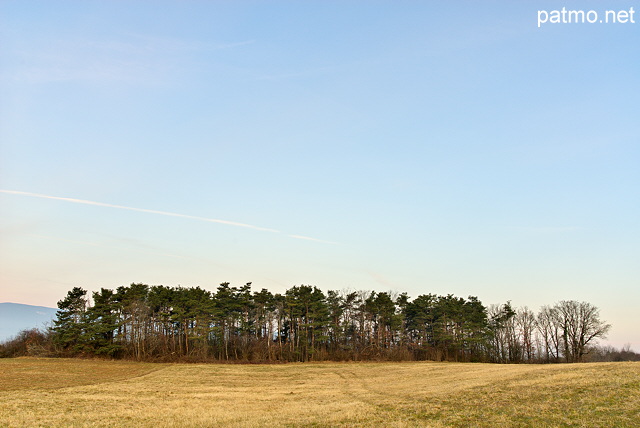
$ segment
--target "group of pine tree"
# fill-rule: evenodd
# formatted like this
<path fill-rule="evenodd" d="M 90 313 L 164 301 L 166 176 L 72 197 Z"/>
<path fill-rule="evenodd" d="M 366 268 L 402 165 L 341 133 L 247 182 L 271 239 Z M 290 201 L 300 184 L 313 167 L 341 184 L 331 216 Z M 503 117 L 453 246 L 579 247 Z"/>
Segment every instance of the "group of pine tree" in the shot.
<path fill-rule="evenodd" d="M 464 298 L 431 294 L 421 295 L 412 300 L 404 293 L 361 291 L 324 291 L 308 285 L 293 286 L 283 294 L 274 294 L 266 289 L 251 292 L 251 282 L 239 288 L 223 282 L 214 293 L 201 288 L 155 286 L 136 284 L 94 292 L 90 300 L 86 290 L 78 287 L 72 289 L 58 304 L 57 318 L 52 329 L 54 343 L 60 355 L 92 355 L 141 360 L 177 361 L 240 361 L 277 362 L 339 360 L 421 360 L 480 361 L 505 363 L 526 362 L 580 362 L 592 343 L 605 335 L 610 326 L 599 319 L 598 308 L 586 302 L 564 301 L 541 308 L 537 314 L 526 308 L 515 309 L 508 303 L 486 307 L 475 297 Z"/>

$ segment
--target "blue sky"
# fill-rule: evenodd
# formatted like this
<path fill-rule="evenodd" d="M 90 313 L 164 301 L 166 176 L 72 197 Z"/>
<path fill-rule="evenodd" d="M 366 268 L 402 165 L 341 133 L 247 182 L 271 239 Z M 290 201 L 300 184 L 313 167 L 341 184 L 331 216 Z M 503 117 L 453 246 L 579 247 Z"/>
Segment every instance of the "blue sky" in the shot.
<path fill-rule="evenodd" d="M 225 281 L 278 291 L 304 283 L 327 289 L 360 289 L 478 296 L 485 304 L 506 302 L 535 309 L 565 299 L 589 301 L 601 308 L 601 316 L 614 325 L 609 341 L 618 346 L 628 342 L 640 350 L 638 307 L 640 300 L 640 24 L 560 24 L 537 26 L 537 11 L 569 7 L 595 11 L 640 9 L 634 1 L 512 2 L 503 1 L 397 2 L 209 2 L 9 1 L 0 3 L 0 300 L 53 307 L 73 285 L 93 290 L 135 283 L 214 287 Z"/>

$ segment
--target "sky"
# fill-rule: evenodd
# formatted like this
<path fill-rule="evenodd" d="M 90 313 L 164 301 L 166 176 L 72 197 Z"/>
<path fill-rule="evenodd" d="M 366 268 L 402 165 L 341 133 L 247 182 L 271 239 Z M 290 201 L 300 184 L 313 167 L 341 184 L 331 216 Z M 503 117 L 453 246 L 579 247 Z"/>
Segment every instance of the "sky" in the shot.
<path fill-rule="evenodd" d="M 613 325 L 607 343 L 640 350 L 640 5 L 634 1 L 194 1 L 0 1 L 0 301 L 53 307 L 76 285 L 92 291 L 140 282 L 152 285 L 199 286 L 212 291 L 222 282 L 279 292 L 306 283 L 327 290 L 368 290 L 478 297 L 485 305 L 508 302 L 535 310 L 562 300 L 586 301 L 599 307 L 602 318 Z M 538 23 L 538 15 L 564 7 L 585 11 L 637 11 L 634 23 Z"/>

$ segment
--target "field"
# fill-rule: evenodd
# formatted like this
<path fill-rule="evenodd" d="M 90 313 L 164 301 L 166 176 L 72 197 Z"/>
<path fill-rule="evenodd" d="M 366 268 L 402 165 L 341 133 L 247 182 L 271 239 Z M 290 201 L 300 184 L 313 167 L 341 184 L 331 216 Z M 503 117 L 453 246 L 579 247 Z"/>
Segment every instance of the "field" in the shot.
<path fill-rule="evenodd" d="M 31 426 L 138 426 L 155 427 L 256 426 L 431 426 L 435 427 L 454 426 L 493 427 L 500 426 L 640 427 L 640 363 L 604 363 L 561 365 L 505 365 L 420 362 L 402 363 L 318 363 L 274 365 L 162 364 L 85 360 L 20 358 L 0 360 L 0 426 L 16 427 Z"/>

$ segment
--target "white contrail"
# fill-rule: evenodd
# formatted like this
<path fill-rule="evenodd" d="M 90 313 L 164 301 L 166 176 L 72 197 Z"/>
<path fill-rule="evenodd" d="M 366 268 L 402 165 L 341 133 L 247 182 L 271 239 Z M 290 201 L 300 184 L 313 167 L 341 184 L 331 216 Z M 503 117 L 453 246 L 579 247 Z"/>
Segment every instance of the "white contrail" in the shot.
<path fill-rule="evenodd" d="M 47 199 L 58 200 L 80 204 L 114 208 L 133 211 L 149 213 L 175 217 L 185 218 L 195 220 L 217 223 L 263 231 L 280 233 L 278 230 L 251 225 L 242 223 L 224 220 L 201 217 L 182 214 L 162 211 L 131 207 L 78 199 L 45 195 L 27 192 L 0 189 L 0 193 L 20 195 L 28 196 Z"/>
<path fill-rule="evenodd" d="M 297 235 L 288 235 L 289 237 L 297 239 L 306 240 L 322 243 L 329 244 L 338 244 L 337 242 L 327 241 L 305 236 Z"/>
<path fill-rule="evenodd" d="M 280 231 L 274 229 L 261 227 L 242 223 L 224 220 L 201 217 L 183 214 L 154 210 L 138 208 L 111 204 L 93 201 L 47 195 L 20 191 L 0 189 L 0 193 L 28 196 L 46 199 L 57 200 L 81 204 L 121 209 L 125 210 L 149 213 L 189 219 L 216 223 L 268 232 L 281 233 Z M 327 244 L 337 244 L 336 242 L 328 241 L 300 235 L 286 235 L 292 238 Z"/>

